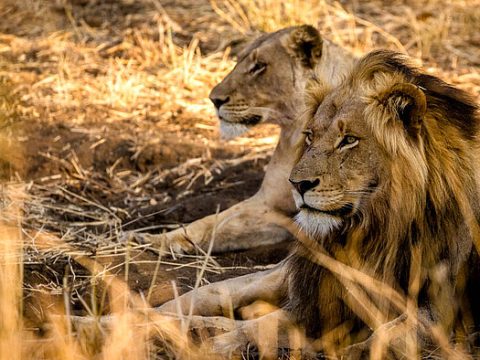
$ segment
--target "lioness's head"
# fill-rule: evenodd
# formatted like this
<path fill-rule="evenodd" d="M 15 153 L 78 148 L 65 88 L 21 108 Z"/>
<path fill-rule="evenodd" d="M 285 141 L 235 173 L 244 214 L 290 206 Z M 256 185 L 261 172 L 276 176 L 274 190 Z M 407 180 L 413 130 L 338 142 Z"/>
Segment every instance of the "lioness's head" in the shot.
<path fill-rule="evenodd" d="M 331 91 L 323 84 L 314 84 L 311 88 L 312 95 L 310 113 L 305 132 L 304 152 L 291 172 L 290 181 L 294 187 L 294 197 L 299 210 L 298 221 L 310 234 L 321 235 L 341 226 L 365 223 L 374 218 L 378 220 L 377 226 L 392 227 L 392 213 L 398 229 L 400 221 L 407 224 L 415 219 L 424 218 L 425 208 L 438 214 L 444 212 L 445 204 L 452 194 L 459 193 L 459 184 L 466 189 L 474 189 L 474 179 L 455 179 L 456 175 L 465 177 L 465 166 L 476 168 L 471 149 L 479 125 L 474 116 L 476 107 L 467 95 L 436 78 L 422 73 L 410 64 L 405 56 L 385 51 L 376 51 L 363 58 L 343 84 Z"/>
<path fill-rule="evenodd" d="M 216 109 L 220 122 L 221 135 L 226 138 L 237 136 L 256 124 L 268 122 L 279 123 L 293 120 L 298 106 L 302 104 L 302 95 L 305 82 L 322 55 L 322 40 L 317 30 L 311 26 L 304 25 L 284 29 L 259 37 L 240 54 L 236 66 L 210 93 L 210 98 Z"/>

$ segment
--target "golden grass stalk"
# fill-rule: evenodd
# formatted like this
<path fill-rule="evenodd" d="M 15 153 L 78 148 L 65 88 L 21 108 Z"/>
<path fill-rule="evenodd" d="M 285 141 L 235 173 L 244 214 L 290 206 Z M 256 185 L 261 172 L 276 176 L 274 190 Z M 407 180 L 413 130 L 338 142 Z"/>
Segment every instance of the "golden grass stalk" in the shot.
<path fill-rule="evenodd" d="M 22 356 L 22 304 L 22 254 L 23 250 L 20 223 L 20 210 L 22 206 L 23 186 L 10 186 L 4 183 L 1 187 L 2 208 L 0 210 L 0 308 L 0 359 L 20 359 Z"/>

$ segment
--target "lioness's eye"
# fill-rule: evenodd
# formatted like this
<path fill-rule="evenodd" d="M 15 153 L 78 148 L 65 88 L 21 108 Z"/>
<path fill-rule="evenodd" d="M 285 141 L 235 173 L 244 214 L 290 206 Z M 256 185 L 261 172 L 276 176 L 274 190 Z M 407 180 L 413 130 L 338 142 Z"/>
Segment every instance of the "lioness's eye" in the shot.
<path fill-rule="evenodd" d="M 338 148 L 349 148 L 353 147 L 357 145 L 359 140 L 357 137 L 351 135 L 348 135 L 344 136 L 338 145 Z"/>
<path fill-rule="evenodd" d="M 310 146 L 313 140 L 313 134 L 312 130 L 308 129 L 302 132 L 305 136 L 305 142 L 307 146 Z"/>
<path fill-rule="evenodd" d="M 262 72 L 266 68 L 266 64 L 261 62 L 257 62 L 251 66 L 249 70 L 249 73 L 252 74 L 258 74 Z"/>

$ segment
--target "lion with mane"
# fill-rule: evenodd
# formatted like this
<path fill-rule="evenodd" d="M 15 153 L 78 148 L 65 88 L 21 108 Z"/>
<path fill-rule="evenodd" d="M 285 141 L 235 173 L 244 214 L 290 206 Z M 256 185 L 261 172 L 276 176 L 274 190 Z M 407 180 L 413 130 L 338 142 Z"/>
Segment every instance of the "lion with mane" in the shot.
<path fill-rule="evenodd" d="M 330 255 L 386 284 L 406 296 L 416 295 L 420 323 L 441 327 L 448 336 L 456 322 L 456 298 L 460 296 L 457 281 L 468 261 L 474 243 L 478 245 L 479 234 L 479 122 L 478 109 L 471 97 L 437 78 L 423 73 L 411 64 L 405 56 L 387 51 L 375 51 L 364 57 L 341 86 L 331 91 L 323 83 L 311 85 L 310 112 L 303 154 L 292 170 L 290 180 L 295 189 L 294 196 L 299 212 L 296 220 Z M 374 329 L 379 325 L 365 312 L 339 276 L 311 261 L 308 251 L 300 242 L 288 262 L 289 303 L 287 307 L 297 322 L 305 326 L 309 336 L 320 337 L 348 321 L 352 331 L 344 345 L 364 340 L 366 328 Z M 403 315 L 387 302 L 383 307 L 384 322 Z M 416 294 L 411 294 L 414 277 L 420 285 Z M 378 304 L 386 301 L 370 294 L 371 299 Z"/>
<path fill-rule="evenodd" d="M 232 295 L 231 304 L 244 305 L 247 296 L 241 288 L 269 290 L 256 291 L 268 300 L 275 298 L 281 309 L 255 319 L 240 322 L 234 330 L 211 339 L 215 350 L 229 354 L 249 342 L 258 342 L 259 331 L 274 323 L 284 335 L 293 325 L 303 327 L 307 339 L 322 339 L 314 350 L 349 357 L 365 356 L 380 333 L 390 332 L 383 357 L 405 356 L 408 339 L 421 349 L 437 344 L 448 358 L 453 350 L 448 344 L 454 333 L 471 333 L 479 329 L 465 318 L 462 307 L 468 300 L 465 294 L 476 295 L 466 284 L 469 276 L 478 273 L 479 265 L 469 261 L 477 255 L 480 234 L 479 179 L 479 109 L 468 94 L 414 67 L 406 56 L 391 51 L 374 51 L 361 59 L 341 85 L 333 89 L 320 81 L 312 81 L 308 87 L 308 105 L 304 144 L 300 145 L 300 154 L 290 174 L 294 198 L 299 211 L 296 220 L 303 231 L 288 259 L 259 279 L 247 276 L 222 282 Z M 196 294 L 201 304 L 193 311 L 199 315 L 222 307 L 210 296 L 222 286 L 210 284 Z M 191 295 L 186 294 L 178 299 L 182 308 Z M 478 300 L 470 299 L 472 306 Z"/>

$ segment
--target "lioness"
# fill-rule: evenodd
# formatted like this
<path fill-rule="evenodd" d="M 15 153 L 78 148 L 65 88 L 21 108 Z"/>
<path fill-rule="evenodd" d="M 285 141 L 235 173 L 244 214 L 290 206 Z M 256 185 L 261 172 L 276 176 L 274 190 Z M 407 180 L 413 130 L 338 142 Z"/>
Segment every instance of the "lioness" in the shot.
<path fill-rule="evenodd" d="M 236 330 L 214 338 L 215 350 L 228 353 L 250 341 L 258 341 L 273 320 L 283 332 L 295 323 L 305 330 L 307 338 L 322 339 L 314 343 L 314 350 L 334 355 L 364 355 L 374 344 L 382 357 L 399 356 L 415 359 L 418 345 L 436 344 L 447 358 L 455 354 L 448 343 L 458 317 L 458 299 L 463 293 L 459 279 L 472 252 L 472 244 L 480 246 L 479 140 L 480 120 L 479 109 L 467 94 L 414 67 L 405 56 L 389 51 L 375 51 L 362 58 L 342 84 L 333 90 L 324 81 L 311 85 L 304 144 L 289 177 L 299 212 L 296 220 L 313 241 L 301 237 L 290 257 L 259 284 L 268 298 L 287 298 L 283 309 L 250 321 L 239 322 Z M 250 286 L 245 277 L 238 280 L 239 287 Z M 233 289 L 236 282 L 232 279 L 224 283 L 226 288 Z M 261 350 L 278 346 L 262 342 Z M 188 296 L 178 299 L 181 306 Z M 274 340 L 286 340 L 283 335 Z M 201 290 L 196 299 L 203 298 Z"/>
<path fill-rule="evenodd" d="M 228 138 L 242 133 L 259 123 L 271 123 L 279 125 L 281 129 L 279 141 L 268 166 L 260 189 L 254 196 L 216 215 L 212 215 L 194 222 L 182 228 L 161 235 L 139 234 L 132 234 L 139 242 L 149 242 L 159 248 L 169 247 L 178 252 L 190 252 L 197 247 L 205 249 L 211 240 L 212 231 L 216 226 L 213 252 L 220 252 L 243 249 L 280 242 L 287 238 L 288 234 L 285 230 L 269 221 L 268 216 L 277 213 L 291 215 L 296 211 L 288 180 L 288 175 L 296 156 L 293 146 L 302 135 L 298 114 L 302 112 L 304 87 L 308 78 L 314 75 L 331 85 L 335 85 L 352 66 L 354 58 L 350 53 L 322 38 L 316 29 L 311 26 L 304 25 L 288 28 L 264 35 L 258 38 L 239 55 L 237 65 L 211 92 L 210 97 L 217 111 L 222 135 Z"/>

